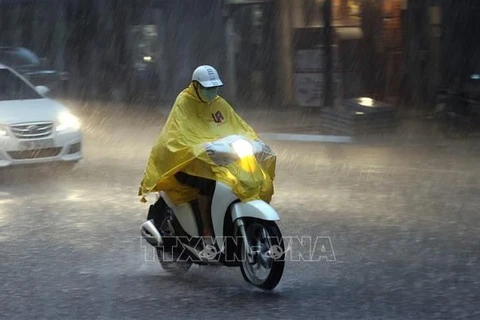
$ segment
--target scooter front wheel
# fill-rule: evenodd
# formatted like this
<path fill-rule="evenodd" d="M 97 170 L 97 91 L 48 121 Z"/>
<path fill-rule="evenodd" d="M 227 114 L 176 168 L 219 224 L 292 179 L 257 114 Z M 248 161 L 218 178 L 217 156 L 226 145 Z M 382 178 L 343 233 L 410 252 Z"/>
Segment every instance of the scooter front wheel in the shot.
<path fill-rule="evenodd" d="M 285 250 L 284 243 L 281 232 L 276 223 L 271 221 L 267 221 L 256 219 L 245 219 L 245 231 L 251 247 L 251 259 L 249 259 L 249 255 L 243 243 L 241 249 L 241 271 L 245 280 L 255 286 L 264 290 L 273 290 L 278 284 L 283 274 L 285 262 Z"/>

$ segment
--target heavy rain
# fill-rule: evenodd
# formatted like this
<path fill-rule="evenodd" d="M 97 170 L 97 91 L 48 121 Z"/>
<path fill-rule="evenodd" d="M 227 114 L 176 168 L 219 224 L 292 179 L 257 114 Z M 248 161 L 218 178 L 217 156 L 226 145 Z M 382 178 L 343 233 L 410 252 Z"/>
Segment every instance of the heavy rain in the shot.
<path fill-rule="evenodd" d="M 255 319 L 480 319 L 480 196 L 480 63 L 480 1 L 469 0 L 0 0 L 0 319 L 223 319 L 227 317 Z"/>

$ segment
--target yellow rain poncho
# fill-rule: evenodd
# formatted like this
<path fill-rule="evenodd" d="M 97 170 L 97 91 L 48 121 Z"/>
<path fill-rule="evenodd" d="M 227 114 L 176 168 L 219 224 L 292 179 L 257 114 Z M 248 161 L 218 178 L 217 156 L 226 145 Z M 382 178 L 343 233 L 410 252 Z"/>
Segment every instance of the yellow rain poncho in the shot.
<path fill-rule="evenodd" d="M 223 166 L 216 165 L 205 150 L 204 144 L 231 135 L 240 135 L 250 140 L 259 139 L 254 130 L 239 117 L 225 100 L 218 96 L 210 103 L 201 102 L 192 83 L 188 88 L 182 91 L 177 98 L 165 125 L 152 149 L 140 188 L 139 195 L 145 203 L 145 197 L 149 192 L 165 191 L 176 205 L 194 200 L 198 194 L 197 190 L 179 183 L 174 176 L 177 172 L 182 171 L 188 174 L 222 182 L 232 187 L 233 191 L 241 201 L 248 201 L 260 198 L 269 203 L 274 192 L 273 185 L 273 180 L 275 176 L 276 156 L 270 152 L 258 159 L 253 155 Z"/>

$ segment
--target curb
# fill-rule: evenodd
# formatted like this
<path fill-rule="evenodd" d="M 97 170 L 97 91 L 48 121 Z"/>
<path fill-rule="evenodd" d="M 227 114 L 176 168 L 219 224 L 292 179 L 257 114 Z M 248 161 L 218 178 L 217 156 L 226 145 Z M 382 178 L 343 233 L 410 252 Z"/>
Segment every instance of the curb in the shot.
<path fill-rule="evenodd" d="M 397 137 L 365 137 L 347 136 L 333 135 L 311 134 L 301 134 L 270 132 L 259 133 L 260 137 L 265 140 L 276 141 L 291 142 L 310 143 L 314 142 L 318 143 L 339 144 L 362 145 L 392 147 L 417 147 L 440 148 L 450 147 L 471 148 L 475 147 L 480 150 L 480 140 L 464 140 L 466 139 L 456 141 L 431 138 L 415 138 L 411 137 L 407 138 Z"/>

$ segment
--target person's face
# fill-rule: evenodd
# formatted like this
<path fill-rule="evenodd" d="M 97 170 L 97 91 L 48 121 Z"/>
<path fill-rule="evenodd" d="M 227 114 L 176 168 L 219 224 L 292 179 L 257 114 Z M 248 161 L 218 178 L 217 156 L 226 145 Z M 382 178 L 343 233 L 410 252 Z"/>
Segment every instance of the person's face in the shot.
<path fill-rule="evenodd" d="M 208 102 L 210 102 L 214 100 L 218 94 L 219 88 L 220 87 L 213 87 L 209 88 L 203 87 L 200 83 L 199 85 L 199 89 L 201 96 L 202 94 L 202 99 Z"/>

